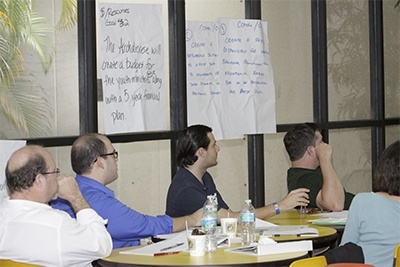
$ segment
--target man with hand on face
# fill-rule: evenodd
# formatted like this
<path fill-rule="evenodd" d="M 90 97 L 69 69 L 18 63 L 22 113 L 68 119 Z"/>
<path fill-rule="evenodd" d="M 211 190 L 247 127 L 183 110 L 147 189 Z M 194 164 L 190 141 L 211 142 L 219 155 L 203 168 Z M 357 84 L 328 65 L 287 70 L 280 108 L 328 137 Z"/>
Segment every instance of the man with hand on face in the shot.
<path fill-rule="evenodd" d="M 309 207 L 332 211 L 348 210 L 354 195 L 345 191 L 341 182 L 332 164 L 332 146 L 322 141 L 322 136 L 321 131 L 317 125 L 313 123 L 306 123 L 302 124 L 298 124 L 288 131 L 284 137 L 284 142 L 286 150 L 290 158 L 292 165 L 288 172 L 287 178 L 288 190 L 292 190 L 301 187 L 310 189 L 310 203 Z"/>
<path fill-rule="evenodd" d="M 217 165 L 217 156 L 220 149 L 216 143 L 214 136 L 210 127 L 203 125 L 194 125 L 187 128 L 180 134 L 177 147 L 179 170 L 173 179 L 168 191 L 167 200 L 167 214 L 171 216 L 183 216 L 203 207 L 208 195 L 212 195 L 216 194 L 218 203 L 218 217 L 221 218 L 230 217 L 240 218 L 240 211 L 236 212 L 229 209 L 229 208 L 218 191 L 212 177 L 207 171 L 208 168 Z M 308 189 L 300 188 L 289 193 L 284 199 L 269 205 L 262 207 L 256 209 L 256 217 L 264 220 L 283 211 L 288 210 L 300 205 L 307 206 L 308 202 Z"/>
<path fill-rule="evenodd" d="M 92 261 L 108 256 L 113 248 L 111 238 L 105 227 L 106 222 L 92 209 L 83 197 L 73 176 L 59 175 L 59 169 L 55 167 L 54 161 L 51 155 L 45 148 L 35 145 L 29 145 L 14 152 L 11 156 L 6 167 L 6 183 L 11 197 L 3 199 L 0 208 L 0 258 L 43 266 L 91 266 Z M 65 212 L 51 208 L 47 203 L 57 194 L 67 200 L 77 215 L 77 219 L 73 219 Z"/>
<path fill-rule="evenodd" d="M 178 218 L 172 218 L 167 215 L 151 216 L 142 214 L 132 209 L 116 199 L 114 193 L 106 185 L 111 183 L 118 178 L 117 161 L 118 163 L 118 153 L 114 148 L 111 142 L 105 135 L 93 133 L 89 133 L 78 138 L 73 144 L 71 151 L 71 161 L 73 170 L 77 173 L 76 177 L 79 187 L 88 203 L 103 217 L 108 219 L 107 229 L 111 235 L 114 249 L 116 248 L 140 245 L 140 239 L 142 239 L 161 234 L 166 234 L 181 231 L 185 229 L 185 221 L 190 226 L 199 226 L 203 210 L 199 210 Z M 50 204 L 55 208 L 65 210 L 73 217 L 75 217 L 74 211 L 67 201 L 59 198 Z"/>

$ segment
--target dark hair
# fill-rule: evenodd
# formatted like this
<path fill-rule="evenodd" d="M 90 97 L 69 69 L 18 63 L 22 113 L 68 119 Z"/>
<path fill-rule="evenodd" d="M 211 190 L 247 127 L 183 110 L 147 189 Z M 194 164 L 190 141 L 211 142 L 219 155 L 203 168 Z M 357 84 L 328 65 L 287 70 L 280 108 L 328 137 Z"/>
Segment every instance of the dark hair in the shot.
<path fill-rule="evenodd" d="M 299 159 L 303 156 L 306 151 L 308 146 L 313 145 L 315 146 L 315 141 L 316 143 L 317 138 L 315 134 L 316 131 L 321 132 L 321 131 L 318 125 L 314 123 L 301 123 L 303 124 L 298 124 L 291 128 L 285 135 L 283 141 L 287 152 L 289 156 L 291 161 L 295 161 Z"/>
<path fill-rule="evenodd" d="M 73 144 L 71 150 L 71 161 L 72 167 L 75 173 L 80 174 L 86 173 L 88 171 L 92 168 L 92 165 L 97 157 L 102 154 L 106 154 L 106 147 L 104 142 L 100 138 L 101 134 L 93 133 L 89 133 L 79 137 Z"/>
<path fill-rule="evenodd" d="M 204 148 L 207 150 L 209 143 L 210 145 L 210 140 L 207 134 L 212 132 L 212 128 L 204 125 L 194 125 L 187 128 L 181 132 L 178 139 L 177 148 L 177 159 L 179 167 L 186 167 L 194 164 L 197 160 L 196 151 L 200 148 Z"/>
<path fill-rule="evenodd" d="M 398 140 L 385 149 L 382 154 L 375 169 L 374 174 L 374 192 L 385 192 L 393 196 L 400 196 L 400 140 Z"/>
<path fill-rule="evenodd" d="M 41 153 L 36 151 L 28 152 L 29 156 L 25 164 L 18 168 L 10 171 L 9 166 L 9 160 L 7 163 L 5 172 L 6 178 L 6 183 L 10 194 L 17 192 L 21 192 L 26 189 L 30 188 L 33 184 L 38 173 L 42 173 L 47 171 L 47 165 L 44 158 Z"/>

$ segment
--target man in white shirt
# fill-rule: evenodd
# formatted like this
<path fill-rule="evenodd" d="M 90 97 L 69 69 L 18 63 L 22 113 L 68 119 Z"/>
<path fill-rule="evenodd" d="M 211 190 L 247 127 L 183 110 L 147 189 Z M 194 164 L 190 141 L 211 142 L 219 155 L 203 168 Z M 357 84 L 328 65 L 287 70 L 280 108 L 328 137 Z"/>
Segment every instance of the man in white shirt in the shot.
<path fill-rule="evenodd" d="M 92 262 L 97 259 L 108 256 L 112 249 L 112 242 L 105 226 L 106 221 L 97 214 L 88 204 L 80 192 L 74 177 L 67 175 L 59 175 L 59 169 L 55 167 L 54 161 L 50 153 L 43 146 L 29 145 L 14 152 L 11 156 L 6 167 L 6 183 L 11 197 L 3 199 L 0 208 L 0 258 L 45 266 L 92 266 Z M 77 219 L 72 219 L 67 213 L 52 208 L 47 204 L 56 194 L 70 202 L 77 215 Z"/>

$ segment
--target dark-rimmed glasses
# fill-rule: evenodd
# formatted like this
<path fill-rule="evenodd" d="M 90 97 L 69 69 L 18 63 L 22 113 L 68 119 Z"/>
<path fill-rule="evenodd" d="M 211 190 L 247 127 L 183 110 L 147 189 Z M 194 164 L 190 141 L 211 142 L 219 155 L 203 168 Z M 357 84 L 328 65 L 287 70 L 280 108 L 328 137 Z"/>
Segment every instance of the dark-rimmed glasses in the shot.
<path fill-rule="evenodd" d="M 60 169 L 58 168 L 57 167 L 54 171 L 50 172 L 45 172 L 39 174 L 45 175 L 50 174 L 59 174 L 60 173 Z"/>
<path fill-rule="evenodd" d="M 100 154 L 99 157 L 104 157 L 113 155 L 112 156 L 116 159 L 118 159 L 118 153 L 115 149 L 113 152 L 105 154 Z M 97 159 L 97 157 L 95 160 L 96 163 Z"/>

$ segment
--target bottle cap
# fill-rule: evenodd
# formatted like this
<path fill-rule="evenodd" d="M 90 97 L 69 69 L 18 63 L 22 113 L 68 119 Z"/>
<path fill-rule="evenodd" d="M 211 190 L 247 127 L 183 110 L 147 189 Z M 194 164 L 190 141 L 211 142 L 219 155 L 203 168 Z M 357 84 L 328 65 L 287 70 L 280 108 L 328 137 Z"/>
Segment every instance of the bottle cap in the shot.
<path fill-rule="evenodd" d="M 246 200 L 245 201 L 246 204 L 251 204 L 252 200 L 251 202 L 251 199 L 248 199 Z"/>

